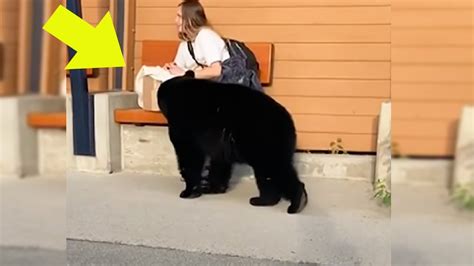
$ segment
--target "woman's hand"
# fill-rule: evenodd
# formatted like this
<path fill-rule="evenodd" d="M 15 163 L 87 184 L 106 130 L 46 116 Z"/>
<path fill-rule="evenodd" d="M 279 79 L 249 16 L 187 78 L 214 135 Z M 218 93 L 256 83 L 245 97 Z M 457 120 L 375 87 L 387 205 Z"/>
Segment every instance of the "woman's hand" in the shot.
<path fill-rule="evenodd" d="M 184 69 L 183 69 L 178 66 L 174 64 L 169 67 L 169 71 L 171 74 L 180 76 L 184 75 L 185 72 Z"/>
<path fill-rule="evenodd" d="M 167 70 L 172 74 L 175 75 L 184 75 L 185 70 L 176 65 L 176 63 L 172 62 L 171 63 L 167 63 L 162 67 Z"/>
<path fill-rule="evenodd" d="M 169 70 L 170 68 L 174 63 L 172 62 L 170 63 L 166 63 L 163 67 L 164 69 Z"/>
<path fill-rule="evenodd" d="M 180 75 L 178 76 L 184 75 L 185 71 L 174 63 L 168 63 L 164 65 L 164 68 L 170 72 L 171 74 L 176 75 Z"/>

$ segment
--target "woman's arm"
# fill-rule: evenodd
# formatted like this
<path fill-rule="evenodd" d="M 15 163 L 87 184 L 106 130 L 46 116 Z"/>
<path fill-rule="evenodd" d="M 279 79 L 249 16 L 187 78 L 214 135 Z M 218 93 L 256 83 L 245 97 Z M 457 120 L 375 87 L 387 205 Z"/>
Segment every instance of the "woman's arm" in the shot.
<path fill-rule="evenodd" d="M 194 71 L 195 75 L 195 78 L 202 79 L 211 79 L 219 77 L 221 74 L 222 69 L 221 64 L 220 62 L 213 62 L 209 67 L 205 67 Z M 184 75 L 185 71 L 185 70 L 174 64 L 175 65 L 170 65 L 170 66 L 169 70 L 171 74 L 178 75 Z"/>
<path fill-rule="evenodd" d="M 204 79 L 211 79 L 219 77 L 221 74 L 222 69 L 221 64 L 220 62 L 213 62 L 209 67 L 205 67 L 202 69 L 195 70 L 195 78 Z"/>

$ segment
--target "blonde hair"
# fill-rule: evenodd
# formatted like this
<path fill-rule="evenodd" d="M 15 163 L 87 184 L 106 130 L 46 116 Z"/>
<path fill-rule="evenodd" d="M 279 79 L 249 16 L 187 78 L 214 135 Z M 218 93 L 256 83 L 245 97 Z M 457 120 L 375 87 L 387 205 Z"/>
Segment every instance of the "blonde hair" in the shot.
<path fill-rule="evenodd" d="M 205 26 L 210 27 L 211 26 L 207 19 L 204 9 L 199 0 L 183 0 L 177 7 L 181 7 L 182 17 L 182 31 L 178 33 L 179 40 L 188 41 L 193 41 L 196 37 L 201 27 Z"/>

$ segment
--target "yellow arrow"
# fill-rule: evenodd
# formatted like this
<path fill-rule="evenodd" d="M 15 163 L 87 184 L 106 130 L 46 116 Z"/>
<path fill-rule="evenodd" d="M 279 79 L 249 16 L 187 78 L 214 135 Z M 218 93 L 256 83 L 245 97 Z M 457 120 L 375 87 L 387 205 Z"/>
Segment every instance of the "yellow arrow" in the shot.
<path fill-rule="evenodd" d="M 60 5 L 46 23 L 43 27 L 44 30 L 58 39 L 73 49 L 77 52 L 66 67 L 66 69 L 103 68 L 114 67 L 123 67 L 125 64 L 115 30 L 110 12 L 106 14 L 95 28 L 61 5 Z"/>

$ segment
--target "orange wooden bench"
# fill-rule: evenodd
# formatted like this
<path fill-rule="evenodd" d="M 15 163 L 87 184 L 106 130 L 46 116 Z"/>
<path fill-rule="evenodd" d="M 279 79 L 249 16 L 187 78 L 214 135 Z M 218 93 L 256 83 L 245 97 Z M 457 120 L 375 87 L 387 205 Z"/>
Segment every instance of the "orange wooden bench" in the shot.
<path fill-rule="evenodd" d="M 56 112 L 52 113 L 42 112 L 32 112 L 27 115 L 27 123 L 30 127 L 35 128 L 56 128 L 65 129 L 66 127 L 66 113 L 64 112 Z"/>
<path fill-rule="evenodd" d="M 142 65 L 163 65 L 174 60 L 179 41 L 153 40 L 143 41 L 142 50 Z M 160 112 L 146 111 L 140 108 L 133 109 L 115 109 L 115 122 L 123 124 L 150 125 L 167 125 L 166 117 Z M 262 86 L 266 86 L 270 85 L 271 81 L 272 59 L 273 55 L 273 45 L 270 43 L 254 43 L 250 42 L 246 44 L 252 51 L 255 55 L 259 64 L 260 70 L 260 79 Z"/>
<path fill-rule="evenodd" d="M 66 112 L 32 112 L 27 115 L 27 123 L 29 127 L 36 128 L 53 128 L 66 129 Z M 90 78 L 97 76 L 97 69 L 86 69 L 86 76 Z M 71 72 L 67 71 L 65 76 L 69 77 Z"/>

